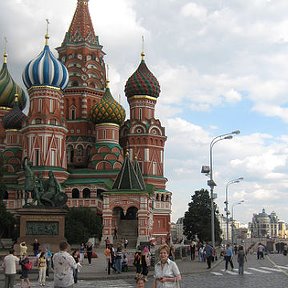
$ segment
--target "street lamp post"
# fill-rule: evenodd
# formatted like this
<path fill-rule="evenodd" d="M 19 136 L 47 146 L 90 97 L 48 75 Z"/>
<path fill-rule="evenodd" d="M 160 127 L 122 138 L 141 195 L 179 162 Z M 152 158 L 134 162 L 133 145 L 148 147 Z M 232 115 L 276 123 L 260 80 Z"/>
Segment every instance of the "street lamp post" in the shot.
<path fill-rule="evenodd" d="M 238 183 L 245 178 L 241 177 L 239 177 L 239 178 L 228 181 L 226 185 L 226 191 L 225 195 L 226 195 L 225 201 L 224 203 L 226 207 L 225 206 L 226 216 L 226 238 L 228 244 L 229 238 L 229 220 L 228 216 L 229 218 L 228 198 L 228 189 L 229 185 L 233 184 Z"/>
<path fill-rule="evenodd" d="M 213 192 L 216 185 L 216 184 L 213 179 L 213 157 L 212 159 L 213 153 L 213 147 L 217 142 L 228 139 L 232 139 L 234 134 L 235 136 L 241 132 L 237 130 L 230 133 L 220 135 L 212 139 L 211 144 L 210 142 L 209 158 L 209 162 L 210 166 L 208 170 L 208 171 L 210 178 L 207 182 L 207 184 L 210 188 L 211 206 L 211 233 L 212 243 L 212 247 L 215 247 L 215 232 L 214 213 L 214 197 Z M 202 169 L 203 171 L 203 166 Z"/>
<path fill-rule="evenodd" d="M 237 205 L 239 205 L 243 203 L 245 201 L 243 200 L 240 201 L 233 204 L 232 205 L 231 221 L 232 221 L 231 229 L 232 241 L 232 246 L 234 243 L 234 207 Z"/>

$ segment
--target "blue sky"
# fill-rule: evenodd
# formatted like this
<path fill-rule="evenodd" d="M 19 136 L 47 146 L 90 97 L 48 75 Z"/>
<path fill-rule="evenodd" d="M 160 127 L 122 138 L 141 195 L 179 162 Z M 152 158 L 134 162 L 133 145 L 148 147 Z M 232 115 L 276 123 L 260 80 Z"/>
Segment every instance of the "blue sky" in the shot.
<path fill-rule="evenodd" d="M 165 127 L 168 138 L 166 145 L 165 157 L 166 161 L 165 174 L 169 179 L 167 188 L 173 192 L 173 208 L 172 219 L 175 221 L 184 214 L 191 196 L 196 189 L 207 188 L 207 178 L 200 173 L 201 166 L 208 164 L 209 144 L 215 136 L 239 129 L 242 133 L 232 139 L 219 142 L 214 147 L 214 178 L 217 184 L 215 191 L 218 195 L 216 202 L 219 206 L 220 213 L 224 213 L 225 188 L 227 181 L 240 177 L 245 177 L 243 182 L 229 186 L 229 204 L 242 200 L 246 201 L 234 211 L 236 218 L 245 224 L 252 220 L 253 213 L 259 213 L 264 207 L 267 213 L 276 212 L 280 219 L 288 222 L 287 190 L 288 186 L 287 174 L 288 136 L 287 130 L 288 116 L 288 22 L 287 18 L 288 0 L 253 0 L 249 1 L 237 0 L 148 0 L 144 1 L 130 0 L 89 0 L 89 6 L 95 31 L 106 54 L 105 61 L 109 65 L 111 90 L 116 100 L 121 94 L 121 104 L 128 108 L 123 89 L 128 78 L 135 70 L 140 62 L 141 42 L 142 34 L 145 39 L 146 63 L 160 82 L 161 93 L 156 106 L 156 115 Z M 14 79 L 21 83 L 21 75 L 25 65 L 43 49 L 46 24 L 45 18 L 49 18 L 50 48 L 60 47 L 76 7 L 76 0 L 46 1 L 18 0 L 0 1 L 0 11 L 5 11 L 0 18 L 0 39 L 8 38 L 9 69 Z"/>

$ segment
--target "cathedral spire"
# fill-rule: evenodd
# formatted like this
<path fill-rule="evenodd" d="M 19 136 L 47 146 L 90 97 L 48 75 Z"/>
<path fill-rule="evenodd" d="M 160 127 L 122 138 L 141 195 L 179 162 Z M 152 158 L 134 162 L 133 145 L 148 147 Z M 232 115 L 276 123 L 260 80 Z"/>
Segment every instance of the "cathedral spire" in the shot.
<path fill-rule="evenodd" d="M 4 61 L 2 62 L 7 63 L 7 56 L 8 58 L 7 51 L 7 39 L 8 38 L 4 37 L 4 51 L 3 55 Z"/>
<path fill-rule="evenodd" d="M 78 0 L 77 5 L 77 7 L 72 20 L 68 33 L 69 37 L 70 37 L 69 42 L 73 42 L 76 43 L 85 41 L 91 43 L 89 44 L 94 44 L 98 45 L 98 40 L 95 34 L 92 22 L 89 11 L 88 4 L 89 0 Z"/>

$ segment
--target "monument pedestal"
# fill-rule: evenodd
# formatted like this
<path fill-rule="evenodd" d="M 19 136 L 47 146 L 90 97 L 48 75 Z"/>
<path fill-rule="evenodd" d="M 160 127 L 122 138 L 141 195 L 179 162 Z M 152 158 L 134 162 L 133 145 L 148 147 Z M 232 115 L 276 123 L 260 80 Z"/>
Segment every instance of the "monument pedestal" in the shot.
<path fill-rule="evenodd" d="M 20 235 L 15 246 L 16 254 L 19 250 L 19 244 L 23 241 L 25 241 L 28 248 L 28 255 L 33 255 L 33 248 L 32 244 L 36 238 L 40 244 L 40 250 L 47 247 L 54 253 L 59 250 L 59 243 L 62 241 L 67 241 L 64 235 L 65 231 L 65 216 L 68 212 L 66 210 L 59 208 L 52 208 L 30 207 L 28 208 L 22 208 L 17 211 L 20 217 Z"/>

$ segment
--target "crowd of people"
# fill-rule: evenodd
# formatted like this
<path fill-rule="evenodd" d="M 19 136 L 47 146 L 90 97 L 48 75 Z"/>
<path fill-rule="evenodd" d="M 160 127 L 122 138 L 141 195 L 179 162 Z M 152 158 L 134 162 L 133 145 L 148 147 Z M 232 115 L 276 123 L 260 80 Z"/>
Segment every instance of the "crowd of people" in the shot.
<path fill-rule="evenodd" d="M 37 239 L 31 244 L 33 248 L 33 253 L 35 260 L 33 266 L 38 269 L 38 281 L 40 286 L 45 286 L 47 277 L 49 277 L 49 270 L 54 269 L 54 288 L 72 287 L 78 280 L 78 273 L 84 263 L 84 258 L 87 258 L 88 265 L 91 265 L 92 259 L 96 255 L 91 242 L 83 243 L 78 248 L 73 250 L 70 255 L 67 250 L 70 248 L 67 242 L 61 242 L 59 245 L 59 251 L 53 255 L 47 247 L 41 246 Z M 135 278 L 137 287 L 143 288 L 148 280 L 148 274 L 152 256 L 149 245 L 143 245 L 135 252 L 132 260 L 131 254 L 127 249 L 127 241 L 117 242 L 116 247 L 106 239 L 106 246 L 104 252 L 106 260 L 106 265 L 105 269 L 110 276 L 112 270 L 117 274 L 128 272 L 128 267 L 133 263 L 136 271 Z M 181 279 L 181 275 L 179 270 L 175 261 L 175 250 L 173 245 L 167 243 L 160 246 L 159 250 L 159 261 L 154 264 L 154 275 L 153 288 L 168 287 L 179 287 L 178 284 Z M 14 286 L 18 263 L 21 269 L 21 287 L 30 287 L 29 272 L 32 268 L 32 264 L 28 256 L 28 248 L 25 242 L 21 242 L 19 246 L 19 257 L 15 256 L 15 251 L 12 249 L 4 259 L 3 265 L 5 277 L 5 288 L 11 288 Z M 242 245 L 230 245 L 228 242 L 222 249 L 219 256 L 224 258 L 225 270 L 231 269 L 234 272 L 234 261 L 238 261 L 238 274 L 244 275 L 244 265 L 247 260 L 246 254 L 248 253 Z M 191 260 L 207 263 L 207 269 L 211 269 L 211 263 L 218 260 L 216 250 L 207 242 L 205 243 L 192 241 L 189 247 Z M 257 252 L 257 259 L 263 259 L 267 248 L 259 242 L 255 250 L 255 256 Z"/>
<path fill-rule="evenodd" d="M 96 253 L 93 250 L 93 246 L 91 242 L 81 244 L 79 248 L 73 250 L 71 254 L 68 251 L 69 246 L 67 242 L 61 242 L 59 245 L 59 251 L 53 255 L 47 246 L 41 246 L 36 238 L 31 245 L 33 250 L 33 255 L 29 260 L 28 253 L 28 248 L 25 242 L 21 242 L 19 246 L 19 257 L 15 256 L 15 251 L 11 249 L 8 255 L 4 257 L 3 265 L 5 277 L 5 288 L 13 288 L 15 284 L 15 280 L 17 273 L 17 265 L 19 264 L 21 275 L 21 288 L 31 287 L 29 276 L 30 271 L 33 267 L 38 270 L 38 280 L 39 286 L 45 286 L 47 277 L 49 274 L 49 269 L 53 269 L 54 281 L 54 288 L 72 287 L 78 280 L 78 273 L 82 266 L 84 261 L 84 257 L 87 257 L 89 266 L 91 263 L 92 255 Z M 165 245 L 160 246 L 159 253 L 160 260 L 155 266 L 155 280 L 153 284 L 154 288 L 166 287 L 166 282 L 170 282 L 168 287 L 178 287 L 178 283 L 181 279 L 180 273 L 176 264 L 173 260 L 175 259 L 174 250 L 173 246 Z M 109 275 L 112 269 L 116 273 L 128 272 L 128 263 L 127 242 L 119 243 L 115 249 L 112 244 L 105 241 L 106 245 L 104 252 L 106 259 L 106 270 Z M 151 263 L 151 254 L 148 246 L 139 247 L 139 250 L 135 252 L 133 261 L 136 271 L 135 277 L 136 287 L 143 288 L 148 280 L 148 274 Z"/>

